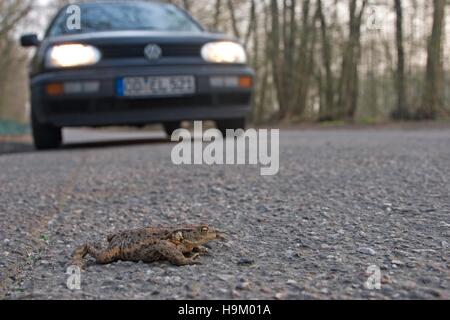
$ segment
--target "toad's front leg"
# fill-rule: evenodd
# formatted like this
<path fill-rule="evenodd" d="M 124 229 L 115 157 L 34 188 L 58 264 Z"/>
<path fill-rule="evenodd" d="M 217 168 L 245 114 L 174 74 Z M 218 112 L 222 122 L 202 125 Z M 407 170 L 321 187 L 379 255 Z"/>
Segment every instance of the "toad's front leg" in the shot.
<path fill-rule="evenodd" d="M 198 256 L 195 256 L 191 258 L 186 258 L 183 254 L 177 247 L 176 245 L 169 241 L 161 241 L 154 245 L 153 249 L 157 251 L 162 257 L 164 259 L 175 265 L 180 266 L 195 265 L 199 265 L 202 263 L 194 259 Z"/>
<path fill-rule="evenodd" d="M 209 254 L 209 250 L 205 247 L 201 246 L 197 247 L 196 246 L 193 250 L 194 253 L 198 253 L 200 255 L 207 255 Z"/>

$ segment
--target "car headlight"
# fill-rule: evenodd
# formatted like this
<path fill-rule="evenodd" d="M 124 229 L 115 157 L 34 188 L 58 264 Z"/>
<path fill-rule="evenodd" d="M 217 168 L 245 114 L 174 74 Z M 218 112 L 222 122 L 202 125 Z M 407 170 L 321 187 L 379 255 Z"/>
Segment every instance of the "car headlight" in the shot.
<path fill-rule="evenodd" d="M 214 63 L 236 63 L 243 64 L 247 62 L 247 56 L 243 46 L 234 42 L 224 41 L 222 42 L 213 42 L 205 44 L 201 50 L 201 54 L 204 60 Z"/>
<path fill-rule="evenodd" d="M 46 66 L 53 68 L 62 68 L 73 67 L 86 66 L 95 64 L 99 62 L 101 58 L 101 54 L 99 50 L 93 46 L 80 44 L 65 44 L 63 45 L 58 45 L 54 46 L 48 51 L 46 59 Z"/>

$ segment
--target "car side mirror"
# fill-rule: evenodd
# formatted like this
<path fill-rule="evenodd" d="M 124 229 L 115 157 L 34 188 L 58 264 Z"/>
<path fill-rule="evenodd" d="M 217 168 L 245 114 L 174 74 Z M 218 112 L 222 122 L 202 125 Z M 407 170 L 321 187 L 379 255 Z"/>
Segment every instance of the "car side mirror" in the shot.
<path fill-rule="evenodd" d="M 27 35 L 23 35 L 20 40 L 22 47 L 35 47 L 39 46 L 40 42 L 39 38 L 38 38 L 37 34 L 25 34 Z"/>

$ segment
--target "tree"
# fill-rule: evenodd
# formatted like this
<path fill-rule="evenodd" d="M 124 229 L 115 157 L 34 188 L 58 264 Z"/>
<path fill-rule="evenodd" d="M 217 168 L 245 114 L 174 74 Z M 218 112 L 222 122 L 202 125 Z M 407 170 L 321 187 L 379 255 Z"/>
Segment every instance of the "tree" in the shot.
<path fill-rule="evenodd" d="M 10 103 L 6 93 L 11 86 L 9 79 L 14 75 L 16 77 L 19 72 L 13 68 L 20 66 L 21 68 L 24 64 L 24 55 L 20 53 L 18 55 L 18 46 L 13 37 L 13 33 L 20 23 L 26 18 L 30 11 L 32 6 L 31 1 L 25 0 L 2 0 L 0 3 L 0 68 L 0 115 L 6 113 L 5 109 L 9 107 L 6 102 Z M 17 86 L 23 87 L 23 84 L 17 84 Z"/>
<path fill-rule="evenodd" d="M 401 0 L 395 0 L 396 24 L 396 37 L 397 59 L 396 81 L 397 101 L 397 105 L 392 115 L 393 119 L 398 120 L 405 120 L 409 118 L 409 113 L 407 107 L 406 91 L 405 76 L 405 53 L 403 35 L 404 34 L 403 27 L 403 9 Z"/>
<path fill-rule="evenodd" d="M 303 0 L 301 8 L 301 19 L 297 17 L 298 2 L 295 0 L 285 1 L 271 0 L 270 4 L 271 26 L 272 26 L 268 41 L 270 42 L 270 56 L 275 89 L 279 107 L 278 120 L 300 118 L 303 114 L 306 107 L 311 81 L 314 62 L 314 53 L 316 28 L 315 27 L 316 16 L 311 8 L 311 0 Z"/>
<path fill-rule="evenodd" d="M 361 36 L 361 26 L 363 14 L 367 4 L 367 0 L 362 0 L 362 1 L 358 11 L 358 0 L 350 0 L 349 7 L 350 20 L 349 21 L 349 36 L 343 53 L 341 75 L 339 84 L 338 117 L 345 120 L 353 120 L 358 106 L 359 84 L 358 66 L 360 61 L 361 52 L 361 46 L 360 42 Z"/>
<path fill-rule="evenodd" d="M 318 16 L 320 23 L 321 38 L 322 48 L 322 56 L 323 64 L 325 71 L 325 76 L 324 89 L 322 86 L 318 89 L 325 92 L 324 102 L 321 104 L 320 108 L 319 121 L 327 121 L 334 120 L 335 116 L 335 112 L 334 83 L 332 69 L 332 48 L 330 40 L 328 31 L 329 31 L 326 19 L 323 10 L 322 0 L 318 0 Z"/>
<path fill-rule="evenodd" d="M 433 3 L 434 10 L 432 32 L 428 42 L 428 51 L 426 72 L 425 81 L 425 90 L 422 105 L 417 114 L 417 118 L 429 120 L 436 119 L 439 111 L 443 104 L 443 32 L 445 17 L 445 10 L 446 0 L 434 0 Z"/>

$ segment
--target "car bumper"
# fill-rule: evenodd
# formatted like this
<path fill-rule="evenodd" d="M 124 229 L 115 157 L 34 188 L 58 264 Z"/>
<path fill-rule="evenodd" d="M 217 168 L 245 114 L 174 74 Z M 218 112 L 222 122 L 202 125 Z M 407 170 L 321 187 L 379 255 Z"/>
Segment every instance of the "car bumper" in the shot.
<path fill-rule="evenodd" d="M 32 107 L 39 122 L 62 127 L 87 126 L 136 125 L 174 121 L 193 120 L 217 120 L 244 117 L 249 113 L 253 87 L 213 87 L 211 83 L 211 77 L 248 76 L 254 79 L 254 72 L 247 66 L 216 66 L 206 65 L 204 66 L 160 66 L 86 69 L 82 70 L 69 70 L 45 73 L 35 76 L 31 79 Z M 196 94 L 171 97 L 132 98 L 126 97 L 119 97 L 116 92 L 116 82 L 118 78 L 141 76 L 178 76 L 181 75 L 194 75 L 196 80 Z M 98 82 L 98 88 L 95 92 L 85 93 L 65 93 L 58 95 L 49 95 L 46 91 L 46 86 L 52 83 Z"/>

